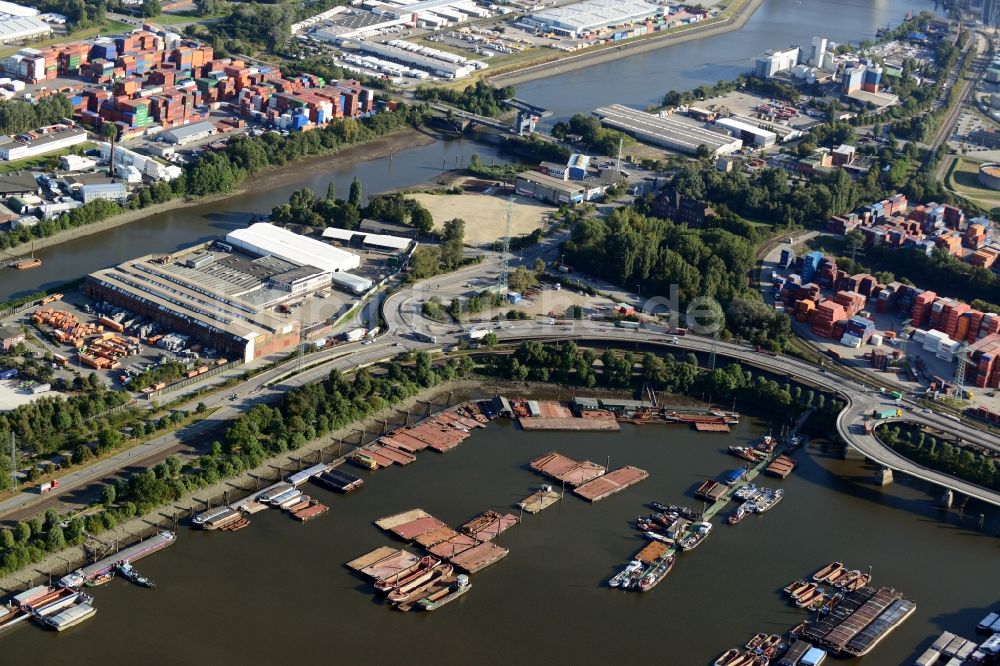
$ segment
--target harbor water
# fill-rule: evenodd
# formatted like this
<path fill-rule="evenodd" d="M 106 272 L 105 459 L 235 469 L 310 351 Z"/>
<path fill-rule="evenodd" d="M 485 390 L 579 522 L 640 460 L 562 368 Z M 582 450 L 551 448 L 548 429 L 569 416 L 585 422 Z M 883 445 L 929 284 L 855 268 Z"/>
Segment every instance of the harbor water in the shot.
<path fill-rule="evenodd" d="M 808 45 L 813 35 L 823 35 L 833 40 L 856 41 L 873 38 L 877 27 L 897 24 L 909 12 L 936 9 L 933 0 L 766 0 L 741 30 L 671 46 L 518 85 L 518 97 L 554 111 L 548 123 L 613 102 L 642 107 L 656 103 L 668 89 L 688 89 L 736 76 L 751 67 L 754 56 L 768 49 L 793 43 Z M 355 175 L 363 181 L 366 195 L 425 182 L 447 168 L 462 167 L 475 152 L 486 164 L 506 161 L 496 147 L 463 140 L 450 140 L 399 151 L 392 156 L 361 162 L 350 160 L 326 162 L 321 166 L 300 165 L 287 167 L 279 178 L 265 178 L 249 185 L 245 195 L 166 212 L 36 252 L 44 265 L 29 271 L 4 270 L 0 282 L 0 301 L 50 288 L 81 277 L 97 269 L 152 252 L 165 252 L 218 236 L 245 224 L 253 213 L 268 213 L 274 206 L 286 202 L 291 193 L 306 186 L 322 194 L 331 180 L 336 182 L 338 195 L 344 198 Z"/>
<path fill-rule="evenodd" d="M 593 66 L 523 83 L 517 86 L 519 98 L 552 111 L 553 116 L 542 121 L 543 128 L 578 113 L 589 115 L 594 108 L 615 102 L 639 108 L 657 105 L 668 90 L 689 90 L 701 85 L 711 85 L 720 80 L 730 80 L 752 69 L 754 58 L 765 50 L 797 44 L 807 50 L 814 36 L 825 37 L 834 42 L 847 43 L 874 39 L 877 28 L 898 25 L 908 12 L 935 11 L 934 0 L 765 0 L 742 29 L 645 52 L 628 55 Z"/>
<path fill-rule="evenodd" d="M 273 509 L 253 516 L 249 528 L 234 533 L 204 532 L 182 527 L 176 545 L 137 564 L 137 568 L 160 584 L 154 592 L 117 580 L 95 590 L 96 618 L 57 637 L 27 626 L 3 637 L 4 654 L 44 654 L 47 666 L 118 662 L 170 666 L 180 663 L 255 664 L 276 663 L 405 664 L 636 664 L 701 665 L 758 632 L 781 633 L 806 617 L 782 598 L 781 587 L 835 559 L 873 573 L 875 584 L 895 587 L 917 602 L 917 612 L 863 660 L 866 666 L 906 664 L 944 628 L 972 637 L 976 621 L 998 602 L 993 586 L 983 584 L 995 568 L 998 541 L 935 509 L 936 492 L 902 484 L 875 488 L 871 469 L 827 456 L 815 446 L 796 454 L 800 467 L 786 480 L 765 479 L 764 485 L 786 489 L 785 500 L 765 515 L 749 517 L 736 527 L 724 524 L 725 510 L 707 541 L 695 551 L 681 554 L 671 574 L 647 595 L 607 588 L 605 581 L 645 543 L 632 522 L 650 500 L 701 506 L 690 494 L 699 483 L 741 465 L 725 447 L 754 441 L 768 427 L 747 418 L 731 434 L 698 433 L 679 426 L 624 426 L 620 433 L 527 433 L 506 422 L 495 422 L 446 455 L 423 451 L 414 464 L 363 474 L 367 485 L 352 495 L 337 496 L 309 483 L 302 490 L 332 508 L 327 514 L 304 525 Z M 595 505 L 570 495 L 496 539 L 511 551 L 506 559 L 473 576 L 470 593 L 434 613 L 399 613 L 380 602 L 370 585 L 343 564 L 377 547 L 404 545 L 372 524 L 377 518 L 419 506 L 455 527 L 488 508 L 507 511 L 545 481 L 526 467 L 529 460 L 550 450 L 614 467 L 633 464 L 650 471 L 650 478 Z"/>
<path fill-rule="evenodd" d="M 337 198 L 347 198 L 352 181 L 356 177 L 362 181 L 365 196 L 431 181 L 445 170 L 464 167 L 474 153 L 486 164 L 508 162 L 498 147 L 459 139 L 431 143 L 367 161 L 345 160 L 339 164 L 336 156 L 285 167 L 279 172 L 265 175 L 245 184 L 247 192 L 238 196 L 158 213 L 134 222 L 38 251 L 34 255 L 44 260 L 41 267 L 28 271 L 2 270 L 0 281 L 0 301 L 60 285 L 98 269 L 153 252 L 168 252 L 212 239 L 247 225 L 253 214 L 268 214 L 275 206 L 286 203 L 293 192 L 308 187 L 323 197 L 331 180 L 335 183 Z"/>

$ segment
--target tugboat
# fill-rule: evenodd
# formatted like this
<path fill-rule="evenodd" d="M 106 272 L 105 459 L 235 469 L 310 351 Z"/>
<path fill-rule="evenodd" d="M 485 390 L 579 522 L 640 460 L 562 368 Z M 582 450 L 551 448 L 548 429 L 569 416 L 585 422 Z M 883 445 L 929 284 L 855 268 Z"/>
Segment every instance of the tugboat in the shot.
<path fill-rule="evenodd" d="M 127 562 L 122 561 L 115 565 L 115 571 L 125 579 L 141 587 L 154 588 L 156 584 L 152 580 L 142 575 Z"/>
<path fill-rule="evenodd" d="M 687 551 L 692 550 L 701 544 L 705 540 L 712 530 L 712 524 L 707 522 L 695 523 L 693 533 L 686 537 L 680 542 L 680 546 L 683 551 Z"/>
<path fill-rule="evenodd" d="M 735 512 L 728 516 L 727 521 L 729 525 L 735 525 L 741 522 L 748 512 L 742 504 Z"/>
<path fill-rule="evenodd" d="M 609 586 L 613 588 L 626 587 L 629 581 L 635 573 L 641 570 L 645 566 L 640 560 L 633 560 L 620 572 L 614 576 L 609 581 Z"/>

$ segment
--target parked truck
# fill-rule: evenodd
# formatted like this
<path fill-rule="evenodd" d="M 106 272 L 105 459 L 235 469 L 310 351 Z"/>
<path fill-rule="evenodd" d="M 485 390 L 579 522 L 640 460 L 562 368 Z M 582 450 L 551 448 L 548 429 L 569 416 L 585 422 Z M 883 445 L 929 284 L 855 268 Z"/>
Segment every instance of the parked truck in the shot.
<path fill-rule="evenodd" d="M 53 479 L 43 483 L 39 487 L 39 493 L 43 494 L 58 488 L 59 484 L 58 479 Z"/>
<path fill-rule="evenodd" d="M 361 327 L 345 332 L 342 339 L 346 342 L 356 342 L 361 340 L 368 334 L 368 328 Z"/>

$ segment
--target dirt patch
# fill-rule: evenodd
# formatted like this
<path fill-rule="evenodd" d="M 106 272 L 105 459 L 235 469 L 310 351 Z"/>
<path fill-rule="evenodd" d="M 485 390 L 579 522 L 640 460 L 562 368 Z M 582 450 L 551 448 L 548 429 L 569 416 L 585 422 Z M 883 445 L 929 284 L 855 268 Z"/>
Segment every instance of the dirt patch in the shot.
<path fill-rule="evenodd" d="M 505 234 L 508 199 L 487 194 L 471 193 L 451 195 L 418 193 L 410 195 L 430 211 L 435 221 L 435 228 L 439 230 L 448 219 L 460 218 L 465 221 L 465 235 L 466 243 L 472 245 L 491 244 Z M 516 195 L 513 209 L 511 237 L 530 234 L 534 230 L 542 227 L 544 218 L 557 209 Z"/>

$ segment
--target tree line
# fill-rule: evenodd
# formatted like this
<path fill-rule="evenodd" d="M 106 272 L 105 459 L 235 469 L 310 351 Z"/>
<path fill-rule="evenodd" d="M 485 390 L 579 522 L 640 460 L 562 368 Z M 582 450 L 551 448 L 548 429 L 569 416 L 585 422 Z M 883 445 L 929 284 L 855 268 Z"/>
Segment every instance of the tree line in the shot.
<path fill-rule="evenodd" d="M 513 86 L 495 88 L 482 81 L 478 81 L 462 90 L 430 86 L 419 86 L 415 92 L 415 96 L 419 99 L 431 102 L 441 102 L 480 116 L 495 117 L 507 112 L 511 109 L 504 105 L 504 101 L 513 98 L 517 92 Z"/>
<path fill-rule="evenodd" d="M 954 444 L 937 438 L 909 425 L 904 426 L 884 424 L 879 427 L 877 434 L 882 441 L 905 457 L 924 466 L 990 489 L 1000 491 L 1000 468 L 995 457 L 973 448 Z"/>
<path fill-rule="evenodd" d="M 346 148 L 370 142 L 378 138 L 422 123 L 427 117 L 427 108 L 400 105 L 395 113 L 384 112 L 368 118 L 338 120 L 314 131 L 290 133 L 286 137 L 270 131 L 258 137 L 243 136 L 230 139 L 222 151 L 205 151 L 185 167 L 182 176 L 170 182 L 158 182 L 136 195 L 129 206 L 140 208 L 184 196 L 201 196 L 229 192 L 241 185 L 247 178 L 270 167 L 283 165 L 305 157 L 340 151 Z M 122 212 L 122 207 L 113 202 L 97 200 L 50 220 L 45 220 L 32 227 L 22 227 L 8 234 L 0 234 L 0 249 L 11 248 L 38 238 L 50 236 L 60 231 L 101 221 Z"/>
<path fill-rule="evenodd" d="M 591 151 L 601 155 L 618 155 L 619 146 L 629 146 L 635 143 L 634 138 L 620 131 L 603 127 L 597 118 L 581 114 L 575 114 L 567 123 L 557 122 L 552 129 L 552 135 L 559 139 L 565 139 L 569 136 L 574 135 L 581 137 L 579 143 Z"/>
<path fill-rule="evenodd" d="M 59 122 L 65 119 L 72 120 L 74 112 L 72 104 L 63 94 L 59 93 L 43 98 L 36 103 L 15 99 L 0 101 L 0 134 L 18 134 Z"/>

